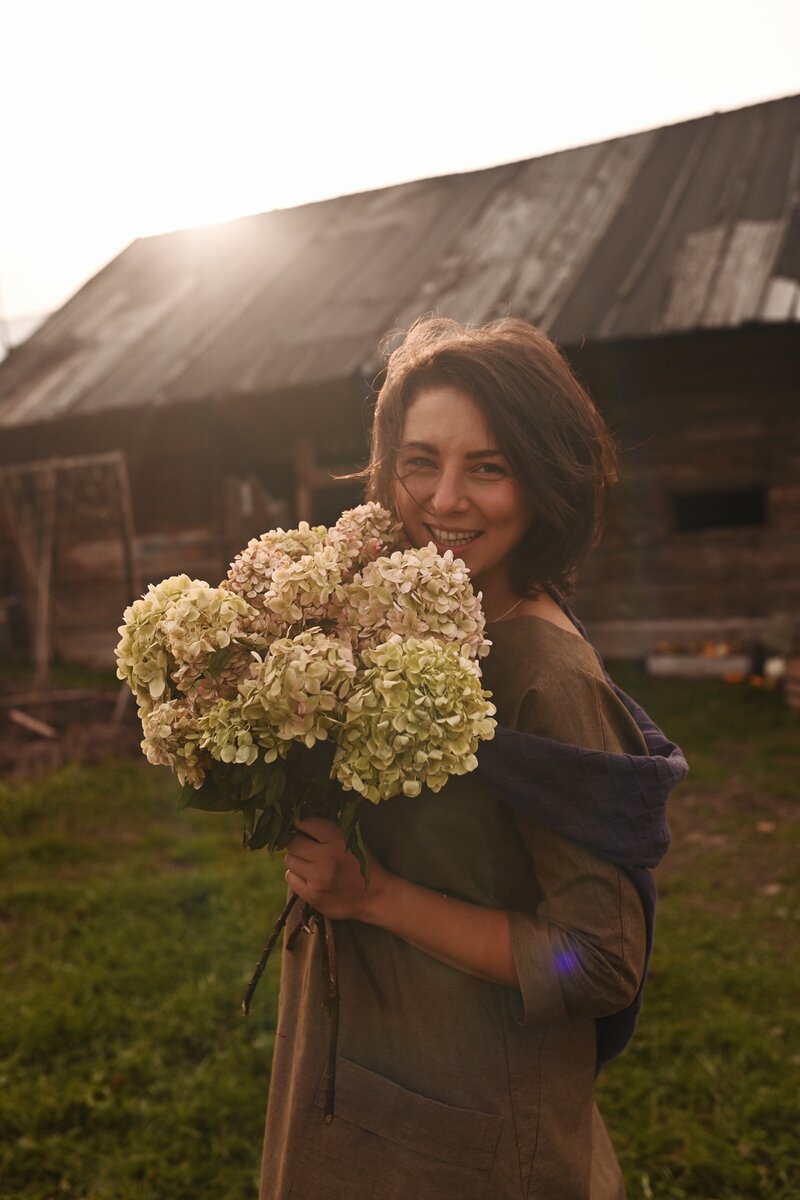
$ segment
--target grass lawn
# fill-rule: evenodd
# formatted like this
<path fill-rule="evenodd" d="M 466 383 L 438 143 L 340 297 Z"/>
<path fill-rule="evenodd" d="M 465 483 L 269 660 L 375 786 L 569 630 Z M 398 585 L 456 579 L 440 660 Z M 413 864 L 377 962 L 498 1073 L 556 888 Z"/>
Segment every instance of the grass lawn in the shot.
<path fill-rule="evenodd" d="M 235 817 L 174 811 L 174 781 L 144 763 L 123 761 L 96 766 L 73 765 L 31 782 L 0 785 L 0 973 L 0 1195 L 18 1200 L 245 1200 L 255 1192 L 277 996 L 277 958 L 263 980 L 249 1021 L 239 1016 L 238 1001 L 283 894 L 282 867 L 261 854 L 242 856 Z M 614 673 L 685 748 L 693 766 L 690 780 L 672 799 L 673 850 L 658 874 L 661 897 L 654 959 L 639 1031 L 626 1055 L 608 1067 L 599 1084 L 600 1099 L 625 1170 L 630 1200 L 789 1200 L 800 1196 L 800 997 L 798 862 L 800 835 L 800 721 L 786 712 L 774 694 L 708 682 L 653 681 L 627 666 Z"/>

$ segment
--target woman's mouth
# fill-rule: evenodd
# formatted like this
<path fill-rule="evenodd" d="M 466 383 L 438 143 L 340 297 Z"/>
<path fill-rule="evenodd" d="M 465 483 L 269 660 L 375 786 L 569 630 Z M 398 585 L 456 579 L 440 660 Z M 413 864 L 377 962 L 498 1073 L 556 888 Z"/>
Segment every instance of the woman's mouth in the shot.
<path fill-rule="evenodd" d="M 483 530 L 450 530 L 426 524 L 428 530 L 438 549 L 448 549 L 455 550 L 464 548 L 482 536 Z"/>

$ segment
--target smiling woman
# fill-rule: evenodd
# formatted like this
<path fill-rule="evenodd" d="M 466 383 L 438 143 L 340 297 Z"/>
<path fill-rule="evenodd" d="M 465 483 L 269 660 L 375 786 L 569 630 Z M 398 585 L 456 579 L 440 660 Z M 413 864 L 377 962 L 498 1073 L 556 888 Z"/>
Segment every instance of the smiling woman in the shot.
<path fill-rule="evenodd" d="M 325 821 L 302 822 L 287 849 L 287 883 L 342 930 L 337 947 L 342 998 L 335 1118 L 326 1125 L 321 1107 L 326 1046 L 320 962 L 290 927 L 282 960 L 281 997 L 262 1169 L 261 1200 L 375 1200 L 412 1194 L 419 1200 L 507 1200 L 536 1195 L 548 1200 L 620 1200 L 625 1190 L 611 1144 L 592 1097 L 598 1053 L 597 1020 L 629 1007 L 641 985 L 647 944 L 641 897 L 627 874 L 508 804 L 479 771 L 450 781 L 442 790 L 365 806 L 361 820 L 370 868 L 367 888 L 336 827 Z M 429 544 L 462 558 L 482 596 L 492 648 L 482 668 L 502 725 L 580 747 L 629 755 L 647 754 L 641 731 L 605 677 L 597 657 L 561 607 L 555 587 L 567 583 L 597 534 L 614 468 L 614 452 L 601 418 L 552 343 L 525 322 L 508 320 L 471 330 L 438 318 L 419 321 L 391 357 L 376 409 L 367 495 L 397 512 L 412 547 Z M 553 799 L 568 807 L 572 793 L 562 786 Z"/>
<path fill-rule="evenodd" d="M 518 600 L 523 614 L 547 616 L 557 624 L 568 625 L 546 589 L 567 586 L 600 532 L 609 488 L 616 477 L 615 448 L 601 416 L 552 342 L 527 322 L 506 318 L 480 330 L 469 330 L 439 317 L 418 321 L 391 357 L 376 409 L 368 496 L 398 510 L 415 545 L 432 539 L 440 549 L 453 548 L 470 568 L 474 585 L 483 591 L 485 612 L 490 619 Z"/>
<path fill-rule="evenodd" d="M 502 451 L 494 444 L 494 434 L 481 410 L 467 393 L 448 385 L 426 387 L 417 394 L 407 412 L 402 443 L 397 459 L 395 505 L 412 544 L 424 544 L 426 538 L 433 541 L 439 554 L 450 548 L 470 569 L 473 585 L 482 591 L 486 612 L 498 613 L 512 602 L 511 563 L 514 551 L 527 532 L 532 516 L 531 504 Z"/>

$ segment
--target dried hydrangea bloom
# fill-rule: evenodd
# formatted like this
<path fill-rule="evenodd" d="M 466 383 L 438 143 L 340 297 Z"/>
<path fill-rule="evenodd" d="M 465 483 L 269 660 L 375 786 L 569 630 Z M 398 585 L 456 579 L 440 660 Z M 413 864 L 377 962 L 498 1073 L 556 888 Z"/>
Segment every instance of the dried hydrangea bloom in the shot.
<path fill-rule="evenodd" d="M 251 667 L 251 677 L 240 684 L 243 714 L 258 737 L 276 735 L 284 741 L 302 741 L 310 748 L 318 740 L 326 740 L 332 726 L 340 720 L 344 702 L 356 673 L 356 667 L 350 647 L 312 627 L 291 638 L 281 638 L 273 642 L 263 659 L 257 659 Z"/>
<path fill-rule="evenodd" d="M 351 571 L 355 568 L 364 566 L 391 548 L 399 547 L 404 541 L 403 527 L 391 513 L 376 502 L 370 502 L 346 511 L 328 531 L 326 544 L 335 547 L 343 572 Z"/>
<path fill-rule="evenodd" d="M 185 593 L 196 587 L 208 588 L 207 584 L 182 575 L 169 577 L 157 585 L 149 584 L 148 591 L 124 611 L 124 624 L 118 628 L 121 638 L 116 648 L 117 677 L 127 681 L 141 708 L 148 710 L 163 696 L 167 686 L 169 664 L 167 635 L 163 625 L 165 615 L 169 607 Z"/>
<path fill-rule="evenodd" d="M 222 699 L 205 710 L 198 718 L 198 726 L 201 733 L 200 744 L 215 760 L 225 763 L 252 765 L 262 751 L 266 761 L 273 761 L 278 757 L 277 739 L 271 738 L 269 746 L 265 747 L 257 740 L 243 715 L 241 698 L 232 700 Z"/>
<path fill-rule="evenodd" d="M 150 763 L 168 766 L 177 776 L 183 786 L 189 781 L 197 790 L 204 782 L 207 757 L 203 753 L 199 744 L 201 735 L 194 706 L 186 698 L 164 702 L 146 711 L 140 709 L 144 738 L 140 746 Z"/>
<path fill-rule="evenodd" d="M 236 698 L 240 681 L 248 676 L 250 665 L 253 661 L 253 651 L 261 652 L 267 648 L 268 641 L 261 636 L 247 635 L 237 635 L 225 651 L 218 652 L 213 655 L 203 674 L 192 680 L 185 676 L 182 680 L 185 692 L 203 711 L 221 699 L 232 700 Z"/>
<path fill-rule="evenodd" d="M 261 614 L 263 595 L 271 588 L 274 570 L 278 567 L 293 562 L 317 550 L 324 542 L 327 531 L 324 526 L 310 527 L 307 522 L 300 522 L 298 528 L 285 531 L 281 528 L 264 533 L 260 538 L 250 540 L 247 546 L 232 562 L 226 578 L 221 586 L 247 600 Z M 257 619 L 253 624 L 254 628 L 260 627 Z"/>
<path fill-rule="evenodd" d="M 479 664 L 461 654 L 458 645 L 431 638 L 406 638 L 396 635 L 387 642 L 363 653 L 365 668 L 345 704 L 345 723 L 336 733 L 337 748 L 332 773 L 345 789 L 354 790 L 374 803 L 401 793 L 408 796 L 418 795 L 423 785 L 438 792 L 452 775 L 469 773 L 477 766 L 475 752 L 479 741 L 494 737 L 494 706 L 481 688 Z"/>
<path fill-rule="evenodd" d="M 304 556 L 297 561 L 274 568 L 271 589 L 263 596 L 267 631 L 275 636 L 283 634 L 294 624 L 316 625 L 326 621 L 338 622 L 346 599 L 339 559 L 335 547 L 323 546 L 314 553 Z"/>
<path fill-rule="evenodd" d="M 244 633 L 247 622 L 253 611 L 244 599 L 220 587 L 212 588 L 207 584 L 196 581 L 167 605 L 162 622 L 168 649 L 177 665 L 173 678 L 177 686 L 186 692 L 212 664 L 213 656 L 230 646 L 235 637 Z"/>
<path fill-rule="evenodd" d="M 355 631 L 361 645 L 373 647 L 394 634 L 417 637 L 431 636 L 458 644 L 469 657 L 480 657 L 488 653 L 490 644 L 484 637 L 485 621 L 479 598 L 473 591 L 467 567 L 448 550 L 441 556 L 430 546 L 400 551 L 376 559 L 355 576 L 348 588 L 347 620 Z"/>

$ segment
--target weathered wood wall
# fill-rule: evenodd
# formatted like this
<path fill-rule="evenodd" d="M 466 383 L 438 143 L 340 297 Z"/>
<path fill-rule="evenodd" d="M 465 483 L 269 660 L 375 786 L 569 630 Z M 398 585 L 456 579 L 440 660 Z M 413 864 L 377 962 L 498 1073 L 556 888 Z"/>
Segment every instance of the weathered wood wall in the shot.
<path fill-rule="evenodd" d="M 683 641 L 754 635 L 773 611 L 800 611 L 800 407 L 795 377 L 800 356 L 800 329 L 752 327 L 587 348 L 572 357 L 617 433 L 623 449 L 622 474 L 603 541 L 583 570 L 575 603 L 602 651 L 608 655 L 644 655 L 660 640 Z M 218 583 L 234 553 L 268 526 L 297 520 L 298 479 L 293 454 L 299 436 L 310 440 L 318 467 L 349 470 L 364 462 L 368 421 L 364 385 L 352 385 L 282 398 L 249 398 L 236 404 L 181 405 L 137 418 L 127 414 L 50 426 L 31 442 L 3 440 L 0 459 L 45 457 L 55 452 L 125 448 L 132 489 L 140 588 L 176 572 Z M 63 660 L 110 666 L 127 595 L 121 542 L 115 531 L 84 513 L 61 513 L 62 532 L 54 570 L 53 616 L 56 654 Z M 751 488 L 765 489 L 766 519 L 764 526 L 679 531 L 670 497 L 676 493 Z M 18 582 L 8 540 L 0 529 L 0 601 L 11 598 L 9 626 L 17 640 L 25 637 L 22 614 L 12 606 Z M 311 497 L 311 520 L 326 522 L 358 499 L 358 484 L 339 489 L 316 488 Z"/>
<path fill-rule="evenodd" d="M 735 338 L 709 334 L 588 353 L 583 373 L 619 435 L 623 452 L 621 482 L 612 504 L 603 541 L 582 572 L 577 603 L 606 654 L 645 653 L 659 640 L 691 641 L 755 635 L 771 613 L 782 611 L 800 612 L 800 400 L 797 378 L 800 338 L 794 329 L 777 338 L 771 330 L 750 329 Z M 763 488 L 765 523 L 681 531 L 672 497 Z"/>

